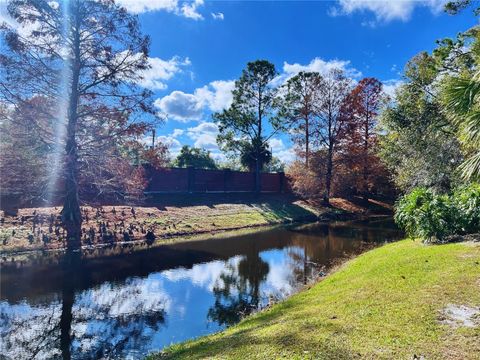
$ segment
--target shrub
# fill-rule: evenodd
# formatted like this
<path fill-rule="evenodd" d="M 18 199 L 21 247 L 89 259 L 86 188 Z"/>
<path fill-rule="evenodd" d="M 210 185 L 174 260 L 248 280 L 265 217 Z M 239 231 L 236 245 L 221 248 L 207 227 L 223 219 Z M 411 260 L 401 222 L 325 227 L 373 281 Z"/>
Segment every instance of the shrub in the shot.
<path fill-rule="evenodd" d="M 453 194 L 453 200 L 457 209 L 459 217 L 458 218 L 458 225 L 462 233 L 471 233 L 480 232 L 480 184 L 471 184 L 471 185 L 459 188 Z"/>
<path fill-rule="evenodd" d="M 420 237 L 426 240 L 441 240 L 446 236 L 454 233 L 455 222 L 453 221 L 455 210 L 448 196 L 444 195 L 437 195 L 425 188 L 418 188 L 401 198 L 396 207 L 395 221 L 406 230 L 407 234 L 412 237 Z"/>
<path fill-rule="evenodd" d="M 306 169 L 304 163 L 299 161 L 295 161 L 288 167 L 287 171 L 287 175 L 289 179 L 292 189 L 294 193 L 302 198 L 307 199 L 311 199 L 320 198 L 323 193 L 325 188 L 323 182 L 323 177 L 314 171 L 309 169 Z"/>
<path fill-rule="evenodd" d="M 397 202 L 396 207 L 395 220 L 399 226 L 405 229 L 408 236 L 421 238 L 428 241 L 443 240 L 447 236 L 457 234 L 466 234 L 480 231 L 480 184 L 473 184 L 457 189 L 452 195 L 442 195 L 436 194 L 429 189 L 421 188 L 417 188 L 403 197 Z"/>

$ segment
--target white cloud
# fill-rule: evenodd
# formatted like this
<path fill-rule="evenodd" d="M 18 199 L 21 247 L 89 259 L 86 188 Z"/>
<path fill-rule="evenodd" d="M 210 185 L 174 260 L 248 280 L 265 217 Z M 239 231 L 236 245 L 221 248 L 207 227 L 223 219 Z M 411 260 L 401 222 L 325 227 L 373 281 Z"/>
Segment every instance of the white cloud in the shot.
<path fill-rule="evenodd" d="M 212 18 L 215 20 L 224 20 L 224 14 L 220 12 L 216 12 L 218 13 L 211 13 Z"/>
<path fill-rule="evenodd" d="M 187 128 L 186 134 L 193 142 L 193 146 L 206 149 L 210 151 L 213 158 L 219 161 L 225 161 L 225 155 L 221 153 L 216 140 L 218 133 L 218 126 L 212 122 L 201 122 L 198 126 Z M 293 147 L 287 147 L 282 139 L 276 138 L 269 139 L 269 147 L 271 148 L 273 155 L 277 157 L 282 161 L 286 163 L 292 162 L 296 156 Z"/>
<path fill-rule="evenodd" d="M 137 14 L 146 12 L 159 11 L 164 11 L 195 20 L 202 20 L 203 16 L 198 12 L 198 8 L 204 4 L 204 0 L 185 1 L 173 0 L 117 0 L 116 2 L 127 9 L 127 11 Z"/>
<path fill-rule="evenodd" d="M 211 152 L 210 154 L 213 159 L 217 162 L 219 163 L 223 163 L 223 162 L 227 161 L 227 159 L 226 155 L 220 152 Z"/>
<path fill-rule="evenodd" d="M 197 126 L 188 128 L 187 131 L 188 136 L 195 138 L 196 134 L 203 133 L 214 134 L 215 136 L 218 132 L 218 127 L 215 123 L 211 122 L 203 122 L 198 125 Z"/>
<path fill-rule="evenodd" d="M 164 60 L 159 58 L 153 57 L 148 59 L 151 68 L 143 72 L 143 78 L 139 82 L 140 85 L 146 88 L 153 90 L 163 90 L 167 88 L 165 81 L 170 79 L 176 74 L 182 71 L 182 67 L 191 65 L 189 58 L 182 59 L 176 56 L 168 60 Z"/>
<path fill-rule="evenodd" d="M 157 137 L 158 142 L 167 146 L 170 153 L 174 156 L 178 155 L 182 146 L 182 144 L 176 139 L 173 136 L 169 135 L 163 135 Z"/>
<path fill-rule="evenodd" d="M 216 138 L 218 134 L 218 127 L 215 123 L 211 122 L 201 122 L 198 126 L 187 128 L 187 134 L 194 142 L 195 147 L 203 148 L 211 151 L 218 152 L 219 150 L 217 143 Z"/>
<path fill-rule="evenodd" d="M 392 99 L 394 99 L 396 89 L 404 83 L 402 80 L 396 79 L 393 79 L 389 80 L 383 81 L 383 91 Z"/>
<path fill-rule="evenodd" d="M 279 139 L 273 138 L 269 140 L 269 145 L 272 150 L 273 151 L 277 151 L 285 149 L 285 146 L 282 140 L 283 139 Z"/>
<path fill-rule="evenodd" d="M 174 138 L 176 138 L 183 135 L 185 131 L 186 130 L 180 129 L 174 129 L 172 135 L 170 135 Z"/>
<path fill-rule="evenodd" d="M 220 111 L 227 108 L 231 105 L 232 99 L 232 92 L 234 88 L 235 82 L 233 81 L 224 81 L 220 80 L 218 81 L 214 81 L 207 85 L 201 88 L 196 89 L 194 93 L 197 98 L 202 105 L 206 106 L 212 111 Z"/>
<path fill-rule="evenodd" d="M 216 137 L 210 134 L 203 134 L 201 135 L 200 135 L 196 141 L 195 140 L 194 146 L 198 148 L 203 148 L 211 151 L 215 151 L 219 150 L 216 140 Z"/>
<path fill-rule="evenodd" d="M 273 157 L 274 156 L 280 159 L 283 163 L 288 164 L 294 161 L 296 157 L 296 155 L 293 147 L 289 148 L 287 148 L 276 153 L 273 153 Z"/>
<path fill-rule="evenodd" d="M 203 112 L 201 103 L 199 103 L 195 95 L 190 94 L 179 91 L 173 91 L 172 93 L 160 99 L 157 99 L 154 104 L 159 108 L 162 113 L 167 115 L 167 118 L 171 118 L 183 122 L 188 122 L 192 120 L 199 120 L 201 117 Z"/>
<path fill-rule="evenodd" d="M 155 101 L 155 105 L 165 114 L 169 117 L 176 120 L 186 122 L 192 120 L 199 120 L 206 109 L 213 111 L 220 111 L 230 106 L 232 99 L 232 92 L 234 85 L 234 81 L 214 81 L 209 84 L 195 90 L 193 94 L 189 94 L 181 91 L 174 91 L 170 94 L 162 98 Z"/>
<path fill-rule="evenodd" d="M 178 8 L 178 0 L 117 0 L 116 2 L 127 9 L 127 11 L 134 13 L 141 13 L 153 11 L 159 11 L 161 10 L 169 12 L 176 12 Z"/>
<path fill-rule="evenodd" d="M 185 17 L 195 20 L 203 20 L 203 17 L 197 10 L 198 7 L 203 5 L 205 1 L 201 0 L 195 0 L 192 2 L 186 2 L 182 5 L 181 10 L 181 14 Z"/>
<path fill-rule="evenodd" d="M 318 72 L 323 75 L 326 74 L 333 69 L 340 69 L 344 71 L 348 76 L 355 77 L 359 77 L 362 75 L 360 71 L 350 66 L 350 61 L 334 59 L 335 60 L 326 61 L 320 58 L 316 57 L 310 63 L 306 65 L 302 65 L 298 63 L 290 64 L 284 61 L 283 69 L 284 73 L 294 75 L 302 71 Z"/>
<path fill-rule="evenodd" d="M 287 80 L 302 71 L 307 72 L 317 72 L 323 75 L 327 74 L 330 70 L 335 69 L 339 69 L 345 72 L 346 75 L 353 78 L 358 78 L 362 76 L 362 72 L 351 66 L 351 62 L 346 60 L 339 60 L 337 59 L 326 61 L 318 57 L 316 57 L 307 64 L 305 65 L 297 63 L 291 64 L 287 62 L 284 62 L 283 67 L 283 72 L 272 81 L 273 85 L 277 86 L 283 84 Z"/>
<path fill-rule="evenodd" d="M 435 14 L 436 14 L 442 11 L 443 7 L 448 0 L 362 0 L 339 0 L 338 3 L 339 7 L 335 7 L 331 8 L 329 14 L 332 16 L 349 15 L 358 12 L 362 13 L 371 12 L 375 15 L 375 21 L 363 21 L 362 25 L 372 27 L 381 22 L 386 23 L 395 20 L 407 21 L 410 19 L 413 12 L 417 7 L 427 7 Z"/>
<path fill-rule="evenodd" d="M 182 129 L 174 129 L 172 133 L 167 135 L 160 135 L 156 137 L 156 144 L 162 144 L 168 147 L 171 154 L 175 156 L 179 153 L 182 146 L 181 142 L 177 138 L 186 132 Z M 152 137 L 146 134 L 140 141 L 147 146 L 151 146 L 152 142 Z"/>
<path fill-rule="evenodd" d="M 282 139 L 273 138 L 269 140 L 269 145 L 272 152 L 272 155 L 278 158 L 283 162 L 285 163 L 289 163 L 295 160 L 295 152 L 293 147 L 287 147 L 282 140 Z"/>

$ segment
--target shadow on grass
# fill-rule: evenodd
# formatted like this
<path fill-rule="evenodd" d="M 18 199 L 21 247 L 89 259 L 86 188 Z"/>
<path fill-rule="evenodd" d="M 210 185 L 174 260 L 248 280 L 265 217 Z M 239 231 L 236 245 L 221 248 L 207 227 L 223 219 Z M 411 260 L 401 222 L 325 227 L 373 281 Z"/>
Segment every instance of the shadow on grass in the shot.
<path fill-rule="evenodd" d="M 262 215 L 269 224 L 273 224 L 277 223 L 281 221 L 285 222 L 286 221 L 313 221 L 317 220 L 318 216 L 306 208 L 300 206 L 292 202 L 269 200 L 271 201 L 262 202 L 254 206 L 261 210 Z"/>
<path fill-rule="evenodd" d="M 283 358 L 294 359 L 298 358 L 333 359 L 354 359 L 360 357 L 343 340 L 346 333 L 343 327 L 328 321 L 320 323 L 311 323 L 300 326 L 290 324 L 292 312 L 299 308 L 291 300 L 277 304 L 273 309 L 265 310 L 256 316 L 248 317 L 235 327 L 236 331 L 232 333 L 226 332 L 175 345 L 160 354 L 152 355 L 149 359 L 168 359 L 227 358 L 263 358 Z M 318 333 L 325 334 L 319 337 Z M 285 317 L 286 313 L 291 315 Z"/>
<path fill-rule="evenodd" d="M 345 332 L 342 327 L 334 324 L 322 324 L 315 328 L 309 327 L 299 331 L 296 327 L 279 326 L 279 328 L 273 328 L 280 323 L 283 310 L 287 312 L 291 305 L 282 306 L 281 311 L 265 312 L 258 317 L 254 317 L 245 321 L 238 326 L 239 330 L 233 333 L 224 333 L 216 336 L 202 338 L 198 340 L 174 346 L 163 353 L 154 355 L 148 359 L 169 359 L 226 358 L 227 354 L 231 358 L 284 358 L 293 359 L 297 358 L 334 359 L 354 359 L 360 357 L 342 341 L 341 334 Z M 328 325 L 328 334 L 322 339 L 311 335 L 315 331 L 323 331 Z M 258 330 L 263 331 L 260 336 Z"/>
<path fill-rule="evenodd" d="M 145 206 L 153 206 L 158 208 L 161 210 L 168 206 L 182 207 L 197 206 L 206 206 L 212 208 L 220 204 L 243 204 L 249 206 L 260 203 L 292 202 L 296 199 L 292 195 L 284 194 L 264 194 L 257 196 L 251 193 L 236 193 L 218 194 L 220 193 L 202 194 L 193 193 L 191 194 L 161 194 L 149 196 L 145 201 Z"/>

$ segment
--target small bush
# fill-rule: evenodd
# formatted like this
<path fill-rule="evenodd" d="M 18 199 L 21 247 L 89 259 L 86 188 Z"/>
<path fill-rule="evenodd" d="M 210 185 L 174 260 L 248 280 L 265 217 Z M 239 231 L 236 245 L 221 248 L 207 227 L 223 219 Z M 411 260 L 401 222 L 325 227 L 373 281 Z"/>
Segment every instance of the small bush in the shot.
<path fill-rule="evenodd" d="M 453 200 L 458 212 L 458 224 L 462 232 L 467 234 L 469 233 L 480 232 L 480 184 L 473 184 L 468 186 L 457 189 L 453 194 Z"/>
<path fill-rule="evenodd" d="M 452 232 L 450 219 L 452 209 L 448 197 L 435 194 L 428 189 L 418 188 L 401 198 L 396 207 L 395 221 L 406 231 L 408 236 L 415 237 L 420 237 L 428 240 L 437 239 L 441 239 Z"/>
<path fill-rule="evenodd" d="M 304 199 L 309 199 L 320 198 L 323 194 L 325 188 L 323 182 L 323 177 L 312 170 L 306 169 L 304 163 L 299 161 L 295 161 L 297 162 L 292 163 L 287 170 L 287 175 L 290 181 L 291 186 L 294 193 Z"/>
<path fill-rule="evenodd" d="M 466 234 L 480 231 L 480 187 L 478 183 L 458 189 L 451 195 L 442 195 L 436 194 L 429 189 L 421 188 L 417 188 L 403 197 L 396 203 L 395 222 L 404 229 L 409 237 L 419 237 L 427 241 L 442 241 L 446 236 L 457 234 Z"/>

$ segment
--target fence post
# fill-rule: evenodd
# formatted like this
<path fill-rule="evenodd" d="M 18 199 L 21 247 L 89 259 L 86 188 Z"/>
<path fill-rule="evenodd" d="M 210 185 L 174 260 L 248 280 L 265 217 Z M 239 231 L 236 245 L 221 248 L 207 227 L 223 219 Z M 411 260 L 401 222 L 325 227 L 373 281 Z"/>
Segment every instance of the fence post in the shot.
<path fill-rule="evenodd" d="M 188 191 L 189 193 L 193 193 L 194 192 L 195 176 L 195 169 L 193 166 L 189 166 L 187 167 L 188 185 Z"/>
<path fill-rule="evenodd" d="M 280 172 L 278 173 L 279 177 L 279 191 L 280 193 L 284 193 L 285 174 L 284 172 Z"/>
<path fill-rule="evenodd" d="M 223 192 L 226 193 L 227 191 L 227 187 L 228 179 L 230 175 L 230 169 L 227 168 L 223 170 Z"/>

